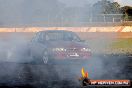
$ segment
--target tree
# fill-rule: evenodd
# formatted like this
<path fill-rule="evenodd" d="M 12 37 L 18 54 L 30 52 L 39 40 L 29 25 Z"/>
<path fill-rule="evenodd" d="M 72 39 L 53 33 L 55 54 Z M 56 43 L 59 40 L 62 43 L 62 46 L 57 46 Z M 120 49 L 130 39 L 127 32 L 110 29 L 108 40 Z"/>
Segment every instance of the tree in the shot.
<path fill-rule="evenodd" d="M 127 20 L 132 20 L 132 7 L 128 6 L 125 6 L 121 8 L 121 10 L 124 15 L 123 19 L 124 17 L 124 20 L 129 21 Z"/>
<path fill-rule="evenodd" d="M 99 1 L 93 5 L 93 12 L 97 14 L 115 14 L 120 13 L 120 5 L 116 2 L 111 3 L 111 2 L 106 0 L 103 0 Z"/>

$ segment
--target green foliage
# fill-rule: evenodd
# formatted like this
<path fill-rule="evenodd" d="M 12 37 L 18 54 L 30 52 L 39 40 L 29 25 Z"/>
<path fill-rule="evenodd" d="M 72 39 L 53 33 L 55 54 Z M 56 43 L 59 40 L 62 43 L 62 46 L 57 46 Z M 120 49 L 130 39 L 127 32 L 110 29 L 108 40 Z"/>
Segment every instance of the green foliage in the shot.
<path fill-rule="evenodd" d="M 103 0 L 99 1 L 93 5 L 93 9 L 94 11 L 92 12 L 96 12 L 98 14 L 119 14 L 120 12 L 120 5 L 116 2 L 111 2 L 106 0 Z"/>
<path fill-rule="evenodd" d="M 125 6 L 121 8 L 122 13 L 123 11 L 124 16 L 124 20 L 127 21 L 132 21 L 132 7 L 128 6 Z"/>

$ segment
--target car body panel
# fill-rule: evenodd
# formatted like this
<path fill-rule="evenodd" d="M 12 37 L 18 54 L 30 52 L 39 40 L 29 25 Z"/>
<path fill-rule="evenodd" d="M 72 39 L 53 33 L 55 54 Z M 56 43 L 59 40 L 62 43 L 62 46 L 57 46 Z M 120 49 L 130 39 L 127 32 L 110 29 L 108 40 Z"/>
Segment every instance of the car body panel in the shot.
<path fill-rule="evenodd" d="M 41 31 L 36 34 L 34 38 L 33 36 L 32 42 L 30 44 L 30 48 L 32 49 L 30 49 L 33 56 L 40 58 L 42 57 L 44 51 L 47 50 L 50 57 L 50 58 L 59 59 L 87 59 L 91 56 L 91 52 L 89 51 L 81 51 L 81 49 L 86 48 L 90 48 L 83 42 L 81 42 L 80 38 L 74 33 L 70 31 L 66 31 L 54 30 L 50 31 L 52 30 L 48 31 Z M 53 38 L 57 36 L 56 35 L 55 33 L 61 34 L 63 36 L 61 37 L 60 35 L 59 38 Z M 52 38 L 50 39 L 52 40 L 46 40 L 46 37 L 48 33 L 52 33 L 50 35 L 51 37 L 48 36 L 48 39 Z M 68 35 L 70 34 L 70 36 L 75 37 L 75 39 L 73 38 L 72 37 L 71 40 L 68 40 L 71 39 L 67 37 L 67 35 Z M 62 51 L 56 51 L 56 49 L 62 49 Z M 67 40 L 63 40 L 62 37 L 64 37 L 64 33 L 65 35 L 65 39 Z M 54 39 L 58 39 L 59 40 L 54 40 Z M 52 34 L 53 32 L 53 36 Z M 55 52 L 54 50 L 55 48 Z"/>

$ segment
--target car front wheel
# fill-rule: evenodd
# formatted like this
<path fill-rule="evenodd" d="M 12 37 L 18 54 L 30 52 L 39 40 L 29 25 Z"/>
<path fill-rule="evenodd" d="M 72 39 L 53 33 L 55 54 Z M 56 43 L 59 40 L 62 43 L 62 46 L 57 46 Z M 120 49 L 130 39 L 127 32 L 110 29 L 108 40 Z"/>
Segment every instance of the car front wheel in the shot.
<path fill-rule="evenodd" d="M 48 64 L 49 60 L 49 56 L 47 51 L 44 51 L 42 58 L 44 64 Z"/>

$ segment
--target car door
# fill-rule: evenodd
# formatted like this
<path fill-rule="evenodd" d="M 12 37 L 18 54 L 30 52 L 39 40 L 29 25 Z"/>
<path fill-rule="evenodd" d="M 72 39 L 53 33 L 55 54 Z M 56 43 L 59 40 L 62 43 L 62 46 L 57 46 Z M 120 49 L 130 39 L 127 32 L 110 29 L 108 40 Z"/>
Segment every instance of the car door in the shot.
<path fill-rule="evenodd" d="M 42 55 L 44 50 L 45 50 L 46 46 L 46 44 L 44 42 L 44 33 L 40 32 L 36 34 L 32 41 L 31 46 L 31 52 L 33 56 L 37 58 L 41 58 Z"/>

